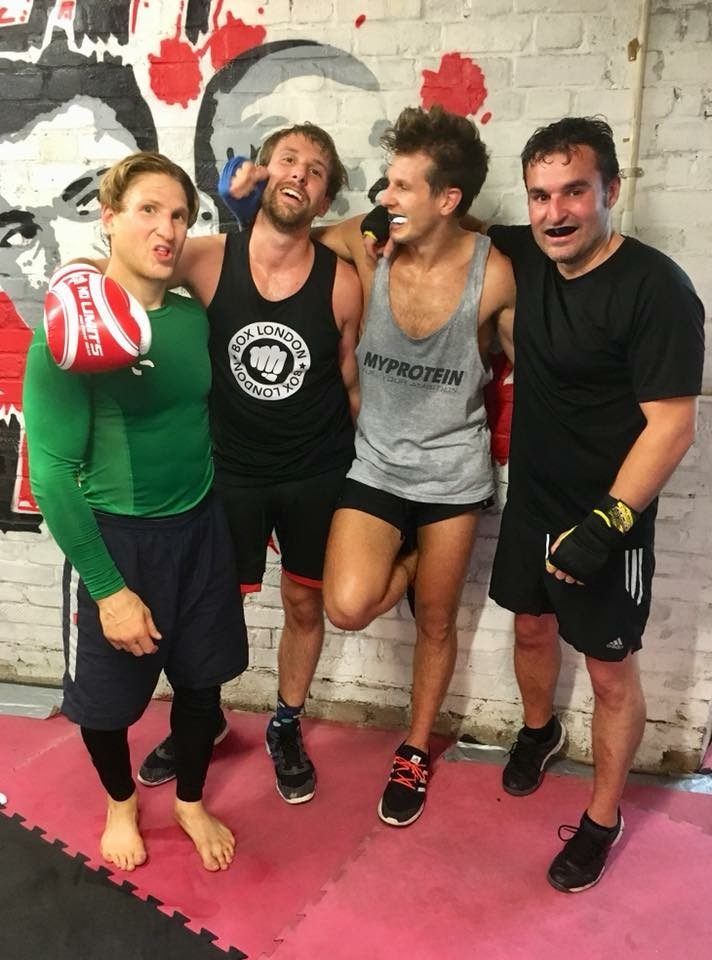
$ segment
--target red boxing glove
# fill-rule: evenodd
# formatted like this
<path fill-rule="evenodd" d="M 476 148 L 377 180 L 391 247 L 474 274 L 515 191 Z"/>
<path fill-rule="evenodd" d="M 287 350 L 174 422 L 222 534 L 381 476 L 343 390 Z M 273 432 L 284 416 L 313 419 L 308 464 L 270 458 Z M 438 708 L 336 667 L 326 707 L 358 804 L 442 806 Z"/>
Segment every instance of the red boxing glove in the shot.
<path fill-rule="evenodd" d="M 146 312 L 134 297 L 113 279 L 103 276 L 99 270 L 88 264 L 75 263 L 60 269 L 51 279 L 44 303 L 44 323 L 48 346 L 55 361 L 61 369 L 81 373 L 98 373 L 132 365 L 139 356 L 147 353 L 151 344 L 151 328 Z"/>

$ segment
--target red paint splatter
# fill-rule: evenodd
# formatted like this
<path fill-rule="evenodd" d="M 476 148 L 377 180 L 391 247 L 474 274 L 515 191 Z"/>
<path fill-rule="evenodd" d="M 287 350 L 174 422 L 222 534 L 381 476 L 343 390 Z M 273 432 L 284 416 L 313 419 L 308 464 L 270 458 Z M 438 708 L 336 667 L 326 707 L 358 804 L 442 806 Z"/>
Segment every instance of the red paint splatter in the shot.
<path fill-rule="evenodd" d="M 257 12 L 259 13 L 257 14 L 263 15 L 264 13 L 264 9 L 263 7 L 259 7 Z"/>
<path fill-rule="evenodd" d="M 130 19 L 130 30 L 131 34 L 134 34 L 136 29 L 136 24 L 139 4 L 139 0 L 132 0 L 131 12 Z"/>
<path fill-rule="evenodd" d="M 480 123 L 484 125 L 485 124 L 486 124 L 491 120 L 492 116 L 491 111 L 490 113 L 489 111 L 484 113 L 480 119 Z"/>
<path fill-rule="evenodd" d="M 69 20 L 69 21 L 73 20 L 75 9 L 75 0 L 63 0 L 60 6 L 58 17 L 60 19 Z"/>
<path fill-rule="evenodd" d="M 248 26 L 240 19 L 236 19 L 228 12 L 226 23 L 215 32 L 200 52 L 200 56 L 209 49 L 213 67 L 216 71 L 243 52 L 259 45 L 264 41 L 266 34 L 265 28 L 261 26 Z"/>
<path fill-rule="evenodd" d="M 356 18 L 355 22 L 355 26 L 356 28 L 360 28 L 366 20 L 366 15 L 362 14 Z"/>
<path fill-rule="evenodd" d="M 0 405 L 6 406 L 12 404 L 19 408 L 21 404 L 22 394 L 21 376 L 33 331 L 22 321 L 11 299 L 4 292 L 0 290 L 0 355 L 2 359 L 0 363 Z"/>
<path fill-rule="evenodd" d="M 180 103 L 185 109 L 191 100 L 197 99 L 200 93 L 201 77 L 198 60 L 198 55 L 189 44 L 176 38 L 161 41 L 159 55 L 149 54 L 150 69 L 149 69 L 150 85 L 156 96 L 167 104 Z"/>
<path fill-rule="evenodd" d="M 450 111 L 464 116 L 477 114 L 487 95 L 484 75 L 481 69 L 470 59 L 464 58 L 458 53 L 449 53 L 442 56 L 438 72 L 423 70 L 423 83 L 420 93 L 422 105 L 427 109 L 436 103 Z"/>

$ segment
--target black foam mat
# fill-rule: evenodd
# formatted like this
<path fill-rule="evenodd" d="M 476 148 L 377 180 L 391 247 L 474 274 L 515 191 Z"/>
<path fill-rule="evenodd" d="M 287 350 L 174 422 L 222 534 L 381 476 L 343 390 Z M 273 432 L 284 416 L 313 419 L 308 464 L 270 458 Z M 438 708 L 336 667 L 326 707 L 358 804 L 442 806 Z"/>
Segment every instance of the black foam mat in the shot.
<path fill-rule="evenodd" d="M 9 960 L 164 960 L 246 960 L 247 955 L 234 948 L 227 953 L 212 945 L 215 935 L 204 930 L 198 935 L 183 926 L 187 919 L 176 913 L 169 916 L 159 910 L 160 901 L 150 897 L 145 901 L 132 894 L 135 888 L 128 880 L 119 886 L 110 880 L 110 871 L 90 869 L 82 855 L 68 856 L 60 842 L 46 843 L 40 829 L 25 830 L 20 816 L 9 817 L 0 813 L 0 959 Z"/>

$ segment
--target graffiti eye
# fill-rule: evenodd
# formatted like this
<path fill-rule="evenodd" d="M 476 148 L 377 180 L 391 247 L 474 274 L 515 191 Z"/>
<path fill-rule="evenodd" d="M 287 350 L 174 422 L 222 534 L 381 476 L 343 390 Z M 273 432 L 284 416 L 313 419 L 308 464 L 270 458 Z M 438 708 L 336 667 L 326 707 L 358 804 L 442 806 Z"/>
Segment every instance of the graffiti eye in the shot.
<path fill-rule="evenodd" d="M 34 241 L 37 234 L 41 229 L 38 224 L 34 223 L 25 223 L 8 229 L 3 232 L 0 225 L 0 248 L 20 248 L 30 246 Z"/>
<path fill-rule="evenodd" d="M 96 219 L 100 214 L 99 191 L 99 182 L 102 175 L 106 172 L 106 168 L 102 168 L 72 182 L 64 189 L 61 195 L 62 210 L 60 211 L 63 216 L 85 220 Z"/>

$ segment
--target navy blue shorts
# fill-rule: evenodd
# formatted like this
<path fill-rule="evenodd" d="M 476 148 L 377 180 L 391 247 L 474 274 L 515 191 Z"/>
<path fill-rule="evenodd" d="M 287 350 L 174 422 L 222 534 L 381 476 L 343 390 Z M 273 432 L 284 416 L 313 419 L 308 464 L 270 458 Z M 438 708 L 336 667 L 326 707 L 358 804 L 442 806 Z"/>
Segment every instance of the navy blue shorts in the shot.
<path fill-rule="evenodd" d="M 499 605 L 516 613 L 539 616 L 553 613 L 557 617 L 560 637 L 580 652 L 597 660 L 621 661 L 630 653 L 640 650 L 650 608 L 652 579 L 655 567 L 654 546 L 654 531 L 646 532 L 633 528 L 634 540 L 630 534 L 591 581 L 583 586 L 565 583 L 546 571 L 545 561 L 549 548 L 562 531 L 557 529 L 547 532 L 506 505 L 503 515 L 488 595 Z"/>
<path fill-rule="evenodd" d="M 152 696 L 162 669 L 173 686 L 201 689 L 222 684 L 244 672 L 248 661 L 247 637 L 231 539 L 222 507 L 212 493 L 186 513 L 164 518 L 141 518 L 95 513 L 101 535 L 127 586 L 148 606 L 161 636 L 156 653 L 139 657 L 111 646 L 102 633 L 97 606 L 71 564 L 65 563 L 63 582 L 63 631 L 65 663 L 63 712 L 75 723 L 98 730 L 112 730 L 131 725 L 142 715 Z"/>

